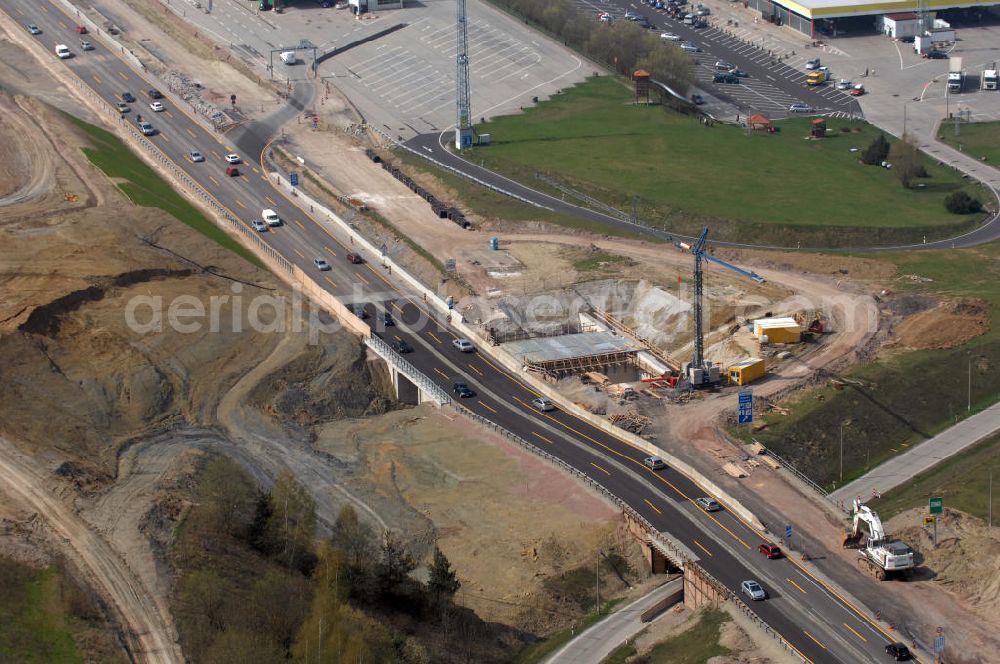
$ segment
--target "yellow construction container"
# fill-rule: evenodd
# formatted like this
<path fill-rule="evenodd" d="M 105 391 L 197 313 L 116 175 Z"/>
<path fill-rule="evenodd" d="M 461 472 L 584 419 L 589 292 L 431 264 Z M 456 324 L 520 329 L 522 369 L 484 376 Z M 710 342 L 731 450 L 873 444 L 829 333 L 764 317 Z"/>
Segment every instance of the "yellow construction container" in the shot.
<path fill-rule="evenodd" d="M 729 384 L 741 385 L 745 385 L 764 376 L 766 367 L 764 359 L 759 358 L 751 358 L 734 364 L 728 367 Z"/>
<path fill-rule="evenodd" d="M 790 343 L 796 343 L 801 341 L 801 327 L 794 318 L 788 317 L 784 318 L 770 318 L 758 319 L 753 322 L 753 334 L 763 341 L 765 336 L 769 344 Z"/>

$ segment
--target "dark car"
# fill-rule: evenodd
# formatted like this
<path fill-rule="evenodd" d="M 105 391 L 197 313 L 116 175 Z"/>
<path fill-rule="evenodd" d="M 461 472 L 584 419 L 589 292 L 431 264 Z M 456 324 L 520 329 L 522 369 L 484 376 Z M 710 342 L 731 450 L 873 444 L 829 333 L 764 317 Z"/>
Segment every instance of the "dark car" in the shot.
<path fill-rule="evenodd" d="M 692 103 L 696 105 L 703 105 L 705 102 L 703 98 L 700 94 L 692 94 L 691 99 Z"/>
<path fill-rule="evenodd" d="M 762 543 L 758 545 L 758 551 L 764 555 L 769 559 L 777 559 L 781 557 L 782 553 L 779 547 L 776 545 L 768 543 Z"/>
<path fill-rule="evenodd" d="M 150 89 L 147 94 L 152 99 L 162 99 L 163 97 L 162 93 L 155 89 Z"/>
<path fill-rule="evenodd" d="M 400 339 L 390 343 L 393 350 L 399 353 L 403 354 L 413 352 L 413 347 L 409 343 L 402 339 Z"/>
<path fill-rule="evenodd" d="M 926 54 L 927 59 L 946 59 L 950 57 L 948 54 L 942 51 L 931 49 Z"/>
<path fill-rule="evenodd" d="M 388 327 L 395 326 L 395 322 L 391 312 L 385 311 L 382 316 L 384 326 Z"/>
<path fill-rule="evenodd" d="M 121 98 L 124 102 L 129 103 L 133 103 L 137 100 L 130 92 L 126 91 L 121 94 Z"/>
<path fill-rule="evenodd" d="M 353 252 L 349 252 L 346 254 L 346 258 L 350 263 L 357 264 L 363 264 L 364 260 L 359 253 Z"/>
<path fill-rule="evenodd" d="M 366 319 L 368 315 L 363 304 L 357 303 L 349 305 L 349 307 L 353 314 L 362 320 Z"/>
<path fill-rule="evenodd" d="M 475 396 L 475 392 L 469 388 L 467 384 L 463 382 L 454 382 L 454 391 L 459 398 L 470 398 Z"/>
<path fill-rule="evenodd" d="M 911 659 L 911 655 L 906 645 L 896 642 L 898 643 L 892 643 L 885 646 L 885 653 L 897 661 L 907 661 Z"/>
<path fill-rule="evenodd" d="M 713 82 L 715 83 L 740 84 L 740 78 L 734 74 L 730 73 L 724 73 L 720 72 L 713 75 Z"/>

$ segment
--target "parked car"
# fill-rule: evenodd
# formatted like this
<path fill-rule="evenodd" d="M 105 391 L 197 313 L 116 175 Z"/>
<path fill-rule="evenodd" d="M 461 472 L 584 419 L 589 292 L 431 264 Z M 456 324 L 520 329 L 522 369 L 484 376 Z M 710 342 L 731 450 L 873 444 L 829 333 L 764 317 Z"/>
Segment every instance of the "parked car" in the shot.
<path fill-rule="evenodd" d="M 737 77 L 742 78 L 747 78 L 750 76 L 748 72 L 740 69 L 733 69 L 730 73 Z"/>
<path fill-rule="evenodd" d="M 41 29 L 36 26 L 37 25 L 32 24 L 28 24 L 27 29 L 31 35 L 38 35 L 42 33 Z"/>
<path fill-rule="evenodd" d="M 455 382 L 453 388 L 456 395 L 460 398 L 469 398 L 474 397 L 476 393 L 464 382 Z"/>
<path fill-rule="evenodd" d="M 360 264 L 364 263 L 364 260 L 360 254 L 356 252 L 348 252 L 346 255 L 346 259 L 353 264 Z"/>
<path fill-rule="evenodd" d="M 122 101 L 129 103 L 134 103 L 136 100 L 134 96 L 130 92 L 126 91 L 121 94 Z"/>
<path fill-rule="evenodd" d="M 840 79 L 836 85 L 837 89 L 842 90 L 848 90 L 852 88 L 854 84 L 850 80 L 846 79 Z"/>
<path fill-rule="evenodd" d="M 741 80 L 737 76 L 731 73 L 726 73 L 720 72 L 713 75 L 713 82 L 716 83 L 739 84 Z"/>
<path fill-rule="evenodd" d="M 707 512 L 719 511 L 721 508 L 720 504 L 715 500 L 708 497 L 698 497 L 695 502 L 699 505 L 698 506 Z"/>
<path fill-rule="evenodd" d="M 911 659 L 911 655 L 906 645 L 898 642 L 885 645 L 885 653 L 897 661 L 907 661 Z"/>
<path fill-rule="evenodd" d="M 327 261 L 323 258 L 314 258 L 313 262 L 316 268 L 321 271 L 327 271 L 331 270 L 331 267 Z"/>
<path fill-rule="evenodd" d="M 736 66 L 728 62 L 719 60 L 715 64 L 715 70 L 719 72 L 731 72 L 736 69 Z"/>
<path fill-rule="evenodd" d="M 224 158 L 227 163 L 232 164 L 237 164 L 241 163 L 241 158 L 239 154 L 234 153 L 226 154 Z"/>
<path fill-rule="evenodd" d="M 760 584 L 754 580 L 746 580 L 741 583 L 741 592 L 752 600 L 757 601 L 766 599 L 767 595 L 766 592 Z"/>
<path fill-rule="evenodd" d="M 538 410 L 543 412 L 547 412 L 555 410 L 554 404 L 548 399 L 544 397 L 539 397 L 532 400 L 532 406 Z"/>
<path fill-rule="evenodd" d="M 409 343 L 402 339 L 398 339 L 391 343 L 391 347 L 397 352 L 403 354 L 413 352 L 413 348 Z"/>
<path fill-rule="evenodd" d="M 934 49 L 931 49 L 923 56 L 929 59 L 946 59 L 950 57 L 948 54 L 942 51 Z"/>
<path fill-rule="evenodd" d="M 781 557 L 782 555 L 781 549 L 776 545 L 768 543 L 762 543 L 758 545 L 758 551 L 769 559 L 776 559 Z"/>
<path fill-rule="evenodd" d="M 810 113 L 814 112 L 814 108 L 808 104 L 802 103 L 797 102 L 790 105 L 788 111 L 791 113 Z"/>
<path fill-rule="evenodd" d="M 470 340 L 462 338 L 452 340 L 452 345 L 461 352 L 470 353 L 476 349 Z"/>
<path fill-rule="evenodd" d="M 667 41 L 680 41 L 683 39 L 679 35 L 669 32 L 661 33 L 660 38 Z"/>
<path fill-rule="evenodd" d="M 150 98 L 155 100 L 163 98 L 163 94 L 156 89 L 150 89 L 147 93 Z"/>
<path fill-rule="evenodd" d="M 866 91 L 863 84 L 857 84 L 850 90 L 849 94 L 852 96 L 860 96 L 865 95 Z"/>
<path fill-rule="evenodd" d="M 205 158 L 200 151 L 192 150 L 188 152 L 188 156 L 191 162 L 196 163 L 204 162 Z"/>
<path fill-rule="evenodd" d="M 680 49 L 690 52 L 701 52 L 700 47 L 690 42 L 685 41 L 680 44 Z"/>
<path fill-rule="evenodd" d="M 164 106 L 160 101 L 155 101 L 149 104 L 151 110 L 155 112 L 161 112 L 165 110 Z"/>
<path fill-rule="evenodd" d="M 390 327 L 395 326 L 395 321 L 393 316 L 390 312 L 386 311 L 382 314 L 383 325 L 386 327 Z"/>
<path fill-rule="evenodd" d="M 268 229 L 267 225 L 260 220 L 255 218 L 255 219 L 251 220 L 251 225 L 255 231 L 260 232 L 266 232 Z"/>
<path fill-rule="evenodd" d="M 809 70 L 813 70 L 817 69 L 821 66 L 821 62 L 819 58 L 815 58 L 807 61 L 805 65 L 805 69 Z"/>
<path fill-rule="evenodd" d="M 692 94 L 691 99 L 692 103 L 696 105 L 703 105 L 705 102 L 703 98 L 700 94 Z"/>
<path fill-rule="evenodd" d="M 653 470 L 660 470 L 666 468 L 666 465 L 662 459 L 658 456 L 652 456 L 646 457 L 643 461 L 644 465 Z"/>

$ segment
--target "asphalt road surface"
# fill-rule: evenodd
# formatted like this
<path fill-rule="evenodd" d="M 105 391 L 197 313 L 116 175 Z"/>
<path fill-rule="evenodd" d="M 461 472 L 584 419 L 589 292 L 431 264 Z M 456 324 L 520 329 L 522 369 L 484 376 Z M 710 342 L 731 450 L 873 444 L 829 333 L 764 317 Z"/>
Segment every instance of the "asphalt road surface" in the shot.
<path fill-rule="evenodd" d="M 460 353 L 451 343 L 457 334 L 416 296 L 398 286 L 373 255 L 370 262 L 354 264 L 344 260 L 351 241 L 328 225 L 302 211 L 270 183 L 263 171 L 261 152 L 281 115 L 234 137 L 217 136 L 190 116 L 181 104 L 167 95 L 164 112 L 152 113 L 146 91 L 157 86 L 91 34 L 95 50 L 82 53 L 72 18 L 48 1 L 0 0 L 0 5 L 18 24 L 36 23 L 44 32 L 34 38 L 55 61 L 54 44 L 65 43 L 74 51 L 74 57 L 62 62 L 101 97 L 114 103 L 126 89 L 138 98 L 131 111 L 117 120 L 131 123 L 138 112 L 153 122 L 159 132 L 150 139 L 165 156 L 203 186 L 230 214 L 245 221 L 258 216 L 263 207 L 275 208 L 285 224 L 259 235 L 269 246 L 303 270 L 314 273 L 318 284 L 345 302 L 365 302 L 374 332 L 388 340 L 405 339 L 416 349 L 405 358 L 449 393 L 457 377 L 471 385 L 477 396 L 462 400 L 466 407 L 558 457 L 620 497 L 656 527 L 689 548 L 707 571 L 737 593 L 742 580 L 757 579 L 769 593 L 769 599 L 746 603 L 809 661 L 854 663 L 881 660 L 888 637 L 862 607 L 855 607 L 793 559 L 767 560 L 755 550 L 762 537 L 729 510 L 706 514 L 693 501 L 705 493 L 686 477 L 670 468 L 654 473 L 641 463 L 645 453 L 566 412 L 539 413 L 529 405 L 536 394 L 515 376 L 498 366 L 485 352 Z M 241 150 L 245 160 L 240 177 L 226 177 L 224 154 Z M 312 263 L 319 256 L 331 261 L 332 270 L 319 272 Z M 208 161 L 194 164 L 186 158 L 190 149 L 200 150 Z M 382 311 L 392 311 L 397 324 L 386 328 L 382 323 Z M 298 112 L 294 105 L 286 113 Z"/>

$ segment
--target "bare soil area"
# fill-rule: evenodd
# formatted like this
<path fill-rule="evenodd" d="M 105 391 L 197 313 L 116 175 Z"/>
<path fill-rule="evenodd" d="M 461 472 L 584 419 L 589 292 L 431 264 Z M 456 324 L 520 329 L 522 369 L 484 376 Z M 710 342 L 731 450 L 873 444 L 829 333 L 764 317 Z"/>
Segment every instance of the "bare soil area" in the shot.
<path fill-rule="evenodd" d="M 974 298 L 963 298 L 956 300 L 943 302 L 931 310 L 917 313 L 904 319 L 895 329 L 895 333 L 901 344 L 909 349 L 920 350 L 938 348 L 949 348 L 961 345 L 987 332 L 990 326 L 990 306 L 988 302 Z"/>

